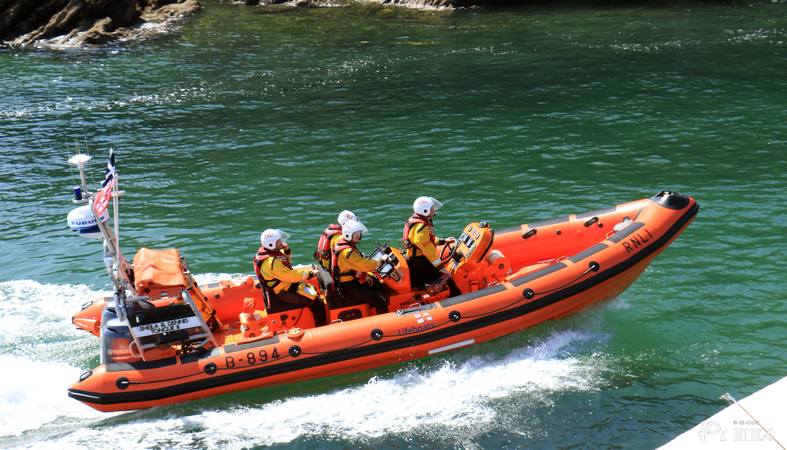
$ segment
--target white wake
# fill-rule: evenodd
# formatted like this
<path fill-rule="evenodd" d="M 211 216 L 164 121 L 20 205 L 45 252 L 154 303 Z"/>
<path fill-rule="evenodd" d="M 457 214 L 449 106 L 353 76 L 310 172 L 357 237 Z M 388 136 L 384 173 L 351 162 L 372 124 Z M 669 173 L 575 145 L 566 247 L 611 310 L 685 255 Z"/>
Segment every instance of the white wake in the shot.
<path fill-rule="evenodd" d="M 556 393 L 595 390 L 603 384 L 604 360 L 578 355 L 572 348 L 598 338 L 600 334 L 573 330 L 553 332 L 539 341 L 511 351 L 507 355 L 459 356 L 445 355 L 426 364 L 410 364 L 396 373 L 374 378 L 363 384 L 319 394 L 295 396 L 251 406 L 228 406 L 225 399 L 212 409 L 177 414 L 178 408 L 125 415 L 102 414 L 67 397 L 67 387 L 76 380 L 88 360 L 98 353 L 98 339 L 71 326 L 70 316 L 85 301 L 109 294 L 85 285 L 51 285 L 25 280 L 0 283 L 0 344 L 4 350 L 0 363 L 6 370 L 0 389 L 0 447 L 12 446 L 112 448 L 122 442 L 124 448 L 181 448 L 198 447 L 245 448 L 252 446 L 289 443 L 296 439 L 314 437 L 361 441 L 389 435 L 436 432 L 459 439 L 494 429 L 508 414 L 504 403 L 514 401 L 519 409 L 534 402 L 543 406 Z M 197 277 L 201 284 L 221 279 L 240 279 L 242 275 L 208 274 Z M 283 391 L 292 394 L 295 389 L 284 387 Z"/>

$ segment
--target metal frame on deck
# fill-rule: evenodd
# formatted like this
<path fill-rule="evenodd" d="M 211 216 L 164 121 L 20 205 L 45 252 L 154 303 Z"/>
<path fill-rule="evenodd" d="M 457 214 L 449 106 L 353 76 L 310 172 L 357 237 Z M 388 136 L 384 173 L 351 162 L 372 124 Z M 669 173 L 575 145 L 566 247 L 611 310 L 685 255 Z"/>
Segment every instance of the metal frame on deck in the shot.
<path fill-rule="evenodd" d="M 200 345 L 202 348 L 207 342 L 211 342 L 214 346 L 218 347 L 219 345 L 212 332 L 207 324 L 203 318 L 201 313 L 194 302 L 191 296 L 187 290 L 182 290 L 182 297 L 184 302 L 188 304 L 194 313 L 202 328 L 207 338 Z"/>
<path fill-rule="evenodd" d="M 103 222 L 96 215 L 93 208 L 96 193 L 88 190 L 84 167 L 92 157 L 79 153 L 69 160 L 69 164 L 79 167 L 81 190 L 79 194 L 76 190 L 74 203 L 87 203 L 103 238 L 104 252 L 104 258 L 109 276 L 115 287 L 114 301 L 118 318 L 128 329 L 132 339 L 143 361 L 147 361 L 145 355 L 146 351 L 157 346 L 156 344 L 142 344 L 142 339 L 135 331 L 130 322 L 128 307 L 144 303 L 137 297 L 137 292 L 131 277 L 131 266 L 123 255 L 119 242 L 119 200 L 124 191 L 119 191 L 119 176 L 115 171 L 111 196 L 113 201 L 113 210 L 112 219 L 114 227 L 114 232 L 108 225 L 109 220 Z M 209 342 L 218 347 L 218 342 L 194 301 L 188 290 L 192 288 L 199 292 L 195 282 L 188 270 L 187 263 L 184 257 L 181 262 L 183 271 L 189 285 L 180 293 L 184 303 L 188 305 L 198 322 L 203 332 L 188 336 L 187 340 L 180 342 L 196 343 L 203 348 Z M 133 296 L 127 300 L 127 295 Z M 83 199 L 82 194 L 88 197 Z"/>

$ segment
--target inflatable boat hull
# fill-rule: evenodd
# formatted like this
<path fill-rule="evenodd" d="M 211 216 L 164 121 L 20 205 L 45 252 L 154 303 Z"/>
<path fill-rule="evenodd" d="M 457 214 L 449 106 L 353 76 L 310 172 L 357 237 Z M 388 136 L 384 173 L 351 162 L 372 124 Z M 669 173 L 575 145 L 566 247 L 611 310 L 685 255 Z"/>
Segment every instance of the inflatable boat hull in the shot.
<path fill-rule="evenodd" d="M 69 396 L 102 411 L 132 410 L 185 401 L 246 389 L 295 382 L 365 370 L 429 356 L 483 342 L 528 328 L 543 321 L 568 315 L 590 304 L 619 295 L 643 272 L 650 262 L 678 236 L 696 216 L 699 206 L 693 198 L 674 194 L 622 204 L 611 208 L 498 231 L 491 247 L 505 254 L 515 272 L 502 281 L 460 296 L 380 315 L 305 330 L 295 329 L 251 342 L 226 343 L 209 351 L 145 362 L 103 364 L 85 375 L 69 389 Z"/>

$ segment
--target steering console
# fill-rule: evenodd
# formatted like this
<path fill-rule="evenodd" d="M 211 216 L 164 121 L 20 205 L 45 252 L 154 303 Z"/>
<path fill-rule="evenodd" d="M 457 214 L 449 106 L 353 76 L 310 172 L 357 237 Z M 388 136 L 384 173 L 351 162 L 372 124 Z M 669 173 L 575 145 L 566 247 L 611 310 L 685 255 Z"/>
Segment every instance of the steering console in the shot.
<path fill-rule="evenodd" d="M 382 279 L 389 277 L 397 282 L 401 279 L 402 275 L 397 268 L 399 261 L 398 259 L 391 249 L 389 245 L 380 243 L 378 242 L 376 247 L 369 257 L 379 263 L 375 273 Z"/>
<path fill-rule="evenodd" d="M 453 275 L 460 266 L 473 266 L 478 264 L 485 258 L 491 247 L 494 239 L 494 232 L 485 221 L 469 223 L 454 244 L 449 257 L 448 269 Z M 446 244 L 443 251 L 449 246 Z"/>

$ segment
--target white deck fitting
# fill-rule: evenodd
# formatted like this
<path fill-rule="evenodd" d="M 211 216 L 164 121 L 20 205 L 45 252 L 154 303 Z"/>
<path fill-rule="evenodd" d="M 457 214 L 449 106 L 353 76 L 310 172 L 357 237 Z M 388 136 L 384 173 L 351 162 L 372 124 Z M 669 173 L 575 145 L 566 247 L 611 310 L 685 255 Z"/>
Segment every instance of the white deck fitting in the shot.
<path fill-rule="evenodd" d="M 702 450 L 709 449 L 728 449 L 783 450 L 787 449 L 787 376 L 774 383 L 726 408 L 663 446 L 661 449 L 671 450 L 680 449 Z"/>
<path fill-rule="evenodd" d="M 92 157 L 88 155 L 84 154 L 77 154 L 68 159 L 68 163 L 75 166 L 80 167 L 84 166 L 87 162 L 91 160 Z"/>

